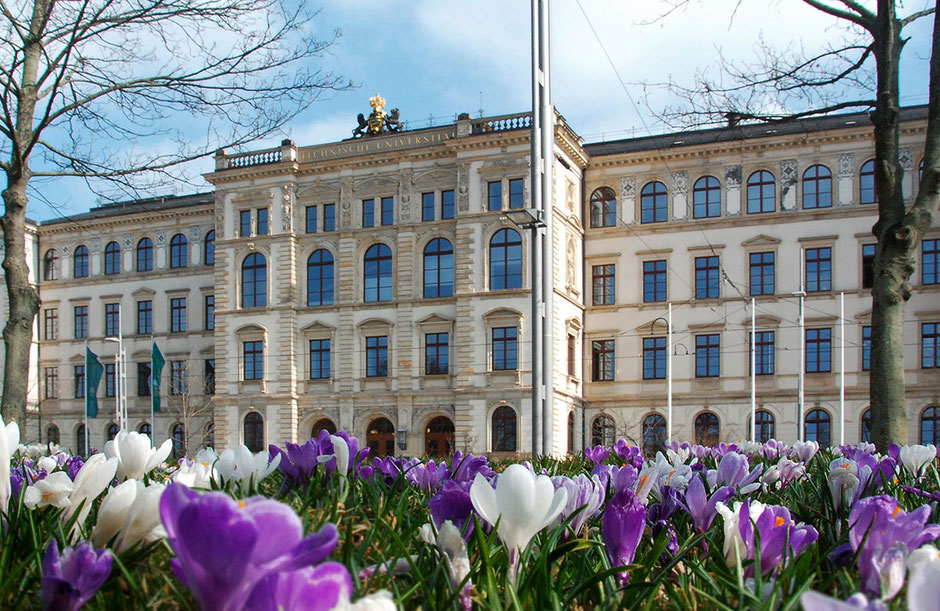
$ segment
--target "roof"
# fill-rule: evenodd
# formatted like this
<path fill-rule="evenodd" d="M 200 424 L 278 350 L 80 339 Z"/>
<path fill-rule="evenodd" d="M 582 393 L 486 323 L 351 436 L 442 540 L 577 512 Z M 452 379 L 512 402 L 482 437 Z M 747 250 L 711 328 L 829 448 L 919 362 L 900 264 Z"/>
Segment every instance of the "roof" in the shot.
<path fill-rule="evenodd" d="M 40 226 L 47 226 L 65 223 L 88 221 L 111 217 L 205 205 L 214 203 L 215 192 L 205 192 L 182 195 L 168 195 L 136 200 L 132 200 L 105 204 L 91 209 L 89 212 L 52 219 L 41 222 Z"/>
<path fill-rule="evenodd" d="M 778 136 L 818 132 L 856 126 L 871 126 L 869 112 L 858 112 L 770 123 L 740 124 L 733 127 L 723 127 L 700 130 L 680 131 L 661 135 L 585 144 L 584 149 L 591 156 L 598 156 L 671 149 L 681 147 Z M 900 122 L 926 120 L 929 108 L 924 105 L 901 108 L 900 114 Z"/>

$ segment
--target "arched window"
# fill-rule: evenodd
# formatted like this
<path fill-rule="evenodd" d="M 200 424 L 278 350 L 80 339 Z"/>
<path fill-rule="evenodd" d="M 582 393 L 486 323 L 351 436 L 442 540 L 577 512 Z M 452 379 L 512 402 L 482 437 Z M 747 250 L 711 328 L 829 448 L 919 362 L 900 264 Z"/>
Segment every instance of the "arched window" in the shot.
<path fill-rule="evenodd" d="M 775 211 L 775 179 L 772 173 L 763 170 L 759 170 L 751 174 L 747 182 L 747 212 L 750 214 L 771 212 Z"/>
<path fill-rule="evenodd" d="M 503 405 L 497 408 L 493 413 L 491 418 L 492 430 L 492 442 L 491 447 L 493 452 L 515 452 L 517 445 L 517 419 L 515 411 L 511 407 Z"/>
<path fill-rule="evenodd" d="M 719 181 L 714 176 L 705 176 L 700 178 L 694 183 L 693 190 L 693 214 L 694 218 L 712 218 L 721 216 L 721 189 Z"/>
<path fill-rule="evenodd" d="M 143 237 L 138 243 L 136 249 L 136 272 L 153 271 L 153 243 L 151 239 L 147 237 Z"/>
<path fill-rule="evenodd" d="M 860 442 L 871 442 L 871 409 L 869 408 L 862 413 L 861 423 Z"/>
<path fill-rule="evenodd" d="M 106 244 L 104 255 L 104 273 L 107 275 L 112 275 L 120 273 L 121 266 L 120 261 L 120 247 L 118 243 L 113 241 Z"/>
<path fill-rule="evenodd" d="M 652 456 L 663 448 L 666 439 L 667 427 L 665 418 L 659 414 L 649 414 L 643 421 L 643 451 L 645 456 Z"/>
<path fill-rule="evenodd" d="M 920 425 L 920 443 L 923 445 L 931 444 L 936 445 L 940 444 L 940 409 L 936 406 L 931 406 L 924 410 L 921 416 Z"/>
<path fill-rule="evenodd" d="M 87 448 L 86 429 L 84 425 L 79 425 L 76 430 L 76 444 L 77 450 L 76 455 L 81 456 L 85 456 L 87 453 Z"/>
<path fill-rule="evenodd" d="M 106 432 L 106 436 L 108 441 L 113 440 L 116 436 L 120 429 L 118 425 L 114 423 L 108 425 Z"/>
<path fill-rule="evenodd" d="M 430 241 L 424 249 L 424 298 L 447 297 L 452 296 L 454 291 L 454 252 L 451 242 L 443 238 L 437 238 Z"/>
<path fill-rule="evenodd" d="M 75 248 L 73 259 L 74 263 L 73 268 L 73 277 L 78 278 L 89 277 L 89 252 L 86 246 L 81 245 Z"/>
<path fill-rule="evenodd" d="M 184 234 L 175 234 L 170 241 L 170 268 L 182 268 L 188 266 L 188 241 Z"/>
<path fill-rule="evenodd" d="M 267 284 L 266 279 L 266 258 L 259 253 L 251 253 L 243 260 L 241 277 L 242 285 L 242 308 L 266 307 Z"/>
<path fill-rule="evenodd" d="M 426 427 L 425 442 L 425 454 L 429 456 L 441 457 L 453 454 L 455 443 L 455 427 L 453 422 L 445 416 L 438 416 L 430 421 Z"/>
<path fill-rule="evenodd" d="M 522 287 L 522 241 L 519 233 L 512 229 L 505 228 L 496 232 L 490 241 L 489 253 L 490 257 L 490 290 L 517 289 Z"/>
<path fill-rule="evenodd" d="M 704 446 L 715 446 L 719 442 L 720 432 L 720 425 L 719 418 L 714 413 L 708 412 L 703 412 L 696 417 L 694 425 L 694 435 L 696 444 Z"/>
<path fill-rule="evenodd" d="M 390 421 L 383 416 L 372 421 L 367 428 L 367 444 L 370 449 L 370 456 L 376 457 L 394 456 L 395 450 L 395 432 L 394 427 Z"/>
<path fill-rule="evenodd" d="M 597 417 L 592 421 L 591 432 L 592 445 L 603 445 L 609 447 L 613 446 L 616 440 L 615 424 L 612 418 L 606 415 L 602 415 Z"/>
<path fill-rule="evenodd" d="M 823 165 L 813 165 L 806 170 L 803 175 L 803 209 L 828 208 L 832 206 L 832 181 L 830 169 Z"/>
<path fill-rule="evenodd" d="M 366 251 L 364 259 L 364 302 L 373 302 L 391 301 L 393 289 L 392 255 L 389 247 L 383 244 L 374 244 Z"/>
<path fill-rule="evenodd" d="M 568 412 L 567 423 L 567 431 L 568 453 L 571 454 L 575 452 L 575 419 L 574 410 Z"/>
<path fill-rule="evenodd" d="M 645 185 L 641 191 L 641 223 L 665 222 L 668 218 L 668 192 L 665 185 L 661 182 L 655 181 Z"/>
<path fill-rule="evenodd" d="M 875 175 L 875 164 L 873 159 L 862 164 L 859 174 L 860 204 L 873 204 L 878 202 L 877 197 Z"/>
<path fill-rule="evenodd" d="M 617 211 L 616 196 L 614 190 L 609 187 L 602 187 L 595 190 L 592 194 L 590 200 L 591 222 L 591 227 L 603 227 L 616 226 L 617 222 Z"/>
<path fill-rule="evenodd" d="M 50 249 L 46 251 L 43 260 L 43 280 L 57 280 L 58 257 L 55 249 Z"/>
<path fill-rule="evenodd" d="M 830 424 L 831 420 L 829 414 L 825 410 L 819 409 L 815 409 L 808 412 L 805 419 L 804 428 L 804 439 L 807 441 L 815 441 L 822 447 L 828 447 L 830 444 Z"/>
<path fill-rule="evenodd" d="M 152 427 L 150 423 L 144 422 L 138 428 L 138 433 L 142 435 L 146 435 L 147 437 L 151 438 L 151 444 L 152 442 Z"/>
<path fill-rule="evenodd" d="M 182 458 L 185 454 L 185 430 L 182 423 L 177 422 L 171 429 L 172 447 L 172 454 L 174 458 Z"/>
<path fill-rule="evenodd" d="M 331 305 L 334 303 L 334 260 L 332 255 L 328 250 L 320 249 L 310 255 L 307 262 L 307 306 Z"/>
<path fill-rule="evenodd" d="M 48 426 L 46 431 L 47 437 L 46 439 L 47 443 L 50 443 L 58 445 L 60 442 L 60 432 L 58 426 L 54 424 Z"/>
<path fill-rule="evenodd" d="M 205 265 L 214 265 L 214 261 L 215 249 L 214 245 L 215 237 L 215 230 L 210 230 L 206 235 L 204 239 L 204 255 L 203 260 Z"/>
<path fill-rule="evenodd" d="M 261 452 L 264 448 L 264 441 L 263 418 L 258 412 L 249 412 L 244 419 L 244 443 L 251 452 Z"/>
<path fill-rule="evenodd" d="M 755 441 L 762 443 L 767 442 L 775 437 L 775 418 L 771 412 L 764 410 L 757 410 L 756 414 Z"/>
<path fill-rule="evenodd" d="M 328 418 L 322 418 L 313 425 L 311 432 L 311 438 L 317 438 L 319 435 L 321 430 L 326 430 L 329 434 L 334 435 L 337 429 L 333 421 Z"/>

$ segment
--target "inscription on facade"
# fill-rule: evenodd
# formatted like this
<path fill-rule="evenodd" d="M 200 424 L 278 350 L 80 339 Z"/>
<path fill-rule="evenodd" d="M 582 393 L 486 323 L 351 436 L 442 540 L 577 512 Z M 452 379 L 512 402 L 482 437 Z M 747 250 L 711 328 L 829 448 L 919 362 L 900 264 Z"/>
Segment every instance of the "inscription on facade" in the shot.
<path fill-rule="evenodd" d="M 303 162 L 315 161 L 354 156 L 365 155 L 402 150 L 443 143 L 456 137 L 456 127 L 446 129 L 429 133 L 420 133 L 370 140 L 357 140 L 352 142 L 301 149 L 298 153 L 299 160 Z"/>

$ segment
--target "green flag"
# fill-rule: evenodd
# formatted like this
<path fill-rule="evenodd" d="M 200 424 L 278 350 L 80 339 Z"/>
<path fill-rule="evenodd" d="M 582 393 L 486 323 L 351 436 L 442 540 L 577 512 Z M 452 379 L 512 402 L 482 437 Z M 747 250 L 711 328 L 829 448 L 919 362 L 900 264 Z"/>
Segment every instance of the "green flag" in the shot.
<path fill-rule="evenodd" d="M 104 369 L 96 354 L 86 347 L 85 364 L 85 392 L 86 414 L 89 417 L 97 417 L 98 412 L 97 391 Z"/>
<path fill-rule="evenodd" d="M 159 392 L 162 370 L 165 364 L 165 360 L 161 352 L 155 342 L 152 345 L 151 382 L 152 404 L 154 412 L 160 412 L 160 396 Z"/>

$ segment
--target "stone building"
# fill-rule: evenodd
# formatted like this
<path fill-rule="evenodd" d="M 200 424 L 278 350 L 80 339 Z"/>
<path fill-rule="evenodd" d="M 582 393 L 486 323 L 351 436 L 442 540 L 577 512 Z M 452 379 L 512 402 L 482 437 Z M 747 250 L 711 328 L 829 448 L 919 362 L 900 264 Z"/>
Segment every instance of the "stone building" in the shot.
<path fill-rule="evenodd" d="M 521 114 L 479 119 L 461 117 L 453 125 L 375 135 L 328 144 L 301 147 L 289 141 L 271 150 L 216 155 L 214 171 L 206 175 L 215 193 L 115 204 L 38 226 L 42 304 L 38 361 L 42 434 L 74 447 L 83 411 L 73 389 L 85 342 L 75 321 L 87 307 L 87 338 L 107 362 L 115 353 L 107 321 L 119 309 L 130 368 L 131 425 L 151 427 L 145 381 L 152 335 L 169 362 L 163 379 L 167 406 L 155 423 L 157 441 L 171 435 L 187 446 L 279 443 L 306 439 L 319 428 L 347 429 L 381 453 L 512 452 L 530 449 L 530 231 L 512 225 L 505 212 L 529 205 L 529 116 Z M 672 308 L 673 437 L 708 442 L 746 438 L 751 407 L 750 334 L 755 319 L 757 435 L 795 439 L 801 363 L 807 437 L 835 443 L 862 439 L 867 403 L 866 336 L 871 310 L 869 290 L 874 218 L 871 126 L 863 114 L 771 125 L 747 125 L 585 145 L 559 115 L 555 133 L 554 195 L 554 438 L 551 450 L 559 453 L 622 436 L 651 445 L 665 434 L 668 303 Z M 940 226 L 935 223 L 918 257 L 906 329 L 911 440 L 940 438 L 940 372 L 937 357 L 940 317 L 937 263 Z M 906 197 L 913 197 L 922 156 L 926 108 L 910 108 L 903 113 L 902 154 Z M 113 430 L 105 387 L 99 396 L 104 412 L 91 426 L 92 445 L 99 447 Z M 845 356 L 845 422 L 839 427 L 840 361 Z M 48 310 L 56 310 L 57 332 L 43 335 Z M 804 290 L 805 332 L 800 333 L 798 291 Z M 138 326 L 149 302 L 152 328 Z"/>

